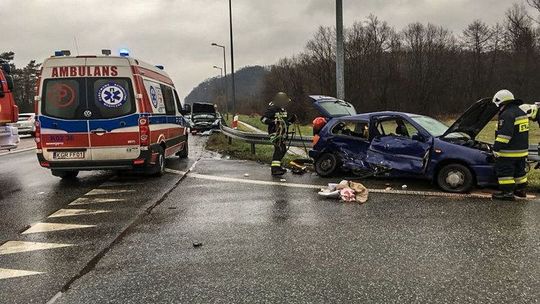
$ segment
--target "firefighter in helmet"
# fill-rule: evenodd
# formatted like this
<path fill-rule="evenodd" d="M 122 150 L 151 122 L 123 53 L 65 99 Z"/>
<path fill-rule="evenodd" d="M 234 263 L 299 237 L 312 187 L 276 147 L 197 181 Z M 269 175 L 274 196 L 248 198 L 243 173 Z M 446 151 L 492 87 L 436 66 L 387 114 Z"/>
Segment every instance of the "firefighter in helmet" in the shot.
<path fill-rule="evenodd" d="M 501 90 L 494 96 L 493 101 L 499 108 L 498 129 L 497 127 L 495 142 L 493 148 L 496 159 L 495 166 L 500 192 L 493 194 L 493 199 L 510 200 L 514 200 L 516 196 L 522 198 L 526 197 L 525 188 L 527 184 L 526 161 L 528 155 L 529 141 L 529 117 L 520 107 L 524 103 L 520 100 L 516 100 L 511 92 L 507 90 Z"/>
<path fill-rule="evenodd" d="M 261 121 L 268 126 L 268 133 L 272 142 L 274 149 L 271 166 L 271 171 L 272 175 L 277 176 L 285 174 L 287 171 L 282 165 L 282 160 L 287 151 L 286 141 L 288 134 L 288 127 L 297 120 L 295 115 L 288 115 L 286 108 L 288 104 L 291 100 L 286 93 L 280 92 L 277 93 L 261 118 Z"/>

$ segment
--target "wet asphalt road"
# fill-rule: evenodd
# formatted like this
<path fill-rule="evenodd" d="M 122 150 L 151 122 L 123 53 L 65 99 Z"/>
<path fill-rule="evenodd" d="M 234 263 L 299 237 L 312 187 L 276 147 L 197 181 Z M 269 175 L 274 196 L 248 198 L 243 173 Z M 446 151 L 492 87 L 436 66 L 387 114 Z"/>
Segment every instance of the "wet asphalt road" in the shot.
<path fill-rule="evenodd" d="M 540 208 L 539 202 L 499 203 L 488 200 L 456 199 L 402 195 L 372 194 L 367 205 L 347 204 L 319 198 L 311 185 L 321 185 L 330 181 L 309 175 L 300 176 L 286 175 L 285 182 L 269 177 L 267 167 L 251 162 L 219 159 L 201 149 L 203 138 L 193 138 L 190 161 L 169 160 L 170 173 L 159 179 L 128 176 L 117 177 L 109 173 L 87 173 L 75 184 L 63 184 L 38 167 L 34 155 L 24 153 L 0 157 L 0 166 L 11 169 L 0 177 L 3 195 L 0 201 L 2 220 L 1 244 L 12 240 L 74 245 L 68 247 L 0 255 L 0 268 L 27 270 L 44 273 L 16 278 L 0 279 L 0 303 L 69 303 L 419 303 L 537 303 L 540 298 Z M 28 225 L 37 222 L 95 225 L 89 228 L 26 234 L 19 234 Z M 110 211 L 99 214 L 46 218 L 61 208 L 81 208 Z M 96 203 L 96 198 L 126 199 L 118 202 Z M 385 186 L 386 180 L 367 183 L 373 187 Z M 389 181 L 396 188 L 405 181 Z M 74 201 L 87 205 L 67 206 Z M 185 176 L 183 172 L 191 167 L 192 171 Z"/>

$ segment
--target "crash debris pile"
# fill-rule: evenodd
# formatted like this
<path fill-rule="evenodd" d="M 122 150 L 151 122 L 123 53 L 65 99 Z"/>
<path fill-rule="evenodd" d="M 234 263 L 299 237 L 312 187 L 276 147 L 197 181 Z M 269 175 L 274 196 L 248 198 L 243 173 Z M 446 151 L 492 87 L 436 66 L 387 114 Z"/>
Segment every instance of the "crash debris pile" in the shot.
<path fill-rule="evenodd" d="M 291 161 L 289 164 L 289 169 L 290 167 L 292 173 L 297 175 L 301 175 L 308 172 L 309 171 L 313 171 L 313 161 L 310 159 L 298 159 Z"/>
<path fill-rule="evenodd" d="M 328 198 L 338 198 L 342 201 L 347 202 L 354 202 L 363 203 L 367 202 L 368 198 L 368 190 L 363 184 L 344 180 L 338 184 L 332 183 L 328 183 L 328 187 L 322 188 L 318 195 Z"/>

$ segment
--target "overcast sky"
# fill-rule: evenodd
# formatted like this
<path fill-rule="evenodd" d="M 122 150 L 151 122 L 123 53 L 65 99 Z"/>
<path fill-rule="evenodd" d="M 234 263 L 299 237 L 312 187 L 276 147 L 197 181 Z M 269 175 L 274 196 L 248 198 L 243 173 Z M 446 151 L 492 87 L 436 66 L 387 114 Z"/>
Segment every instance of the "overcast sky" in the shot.
<path fill-rule="evenodd" d="M 16 54 L 16 65 L 23 65 L 32 59 L 42 60 L 58 49 L 69 49 L 76 53 L 74 42 L 76 36 L 81 54 L 95 54 L 104 48 L 111 48 L 115 54 L 122 47 L 129 48 L 133 56 L 154 64 L 163 64 L 175 82 L 181 96 L 187 95 L 191 89 L 204 79 L 214 76 L 218 71 L 213 69 L 212 65 L 222 65 L 222 51 L 209 45 L 214 42 L 228 45 L 228 0 L 0 0 L 1 39 L 0 51 L 13 50 Z M 236 62 L 237 69 L 247 65 L 266 65 L 274 63 L 280 58 L 300 52 L 319 25 L 334 25 L 335 0 L 233 0 Z M 362 19 L 372 13 L 399 29 L 412 21 L 429 22 L 443 25 L 458 33 L 473 20 L 479 18 L 491 24 L 503 19 L 505 10 L 511 6 L 513 0 L 344 0 L 346 26 Z M 526 0 L 515 0 L 519 3 Z"/>

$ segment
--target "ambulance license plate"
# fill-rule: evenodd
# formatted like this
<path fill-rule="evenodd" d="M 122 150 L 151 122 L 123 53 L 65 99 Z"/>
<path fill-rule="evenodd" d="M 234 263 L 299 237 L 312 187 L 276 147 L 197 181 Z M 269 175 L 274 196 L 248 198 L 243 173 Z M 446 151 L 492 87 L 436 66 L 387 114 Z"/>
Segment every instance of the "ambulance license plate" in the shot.
<path fill-rule="evenodd" d="M 53 152 L 53 157 L 54 159 L 63 160 L 84 159 L 85 159 L 85 152 L 83 151 L 63 151 L 61 152 Z"/>

